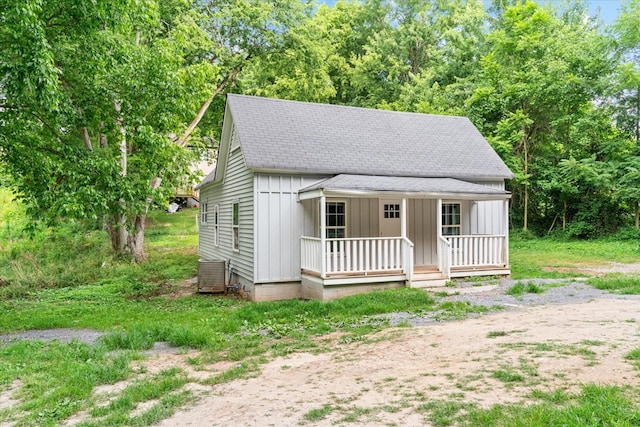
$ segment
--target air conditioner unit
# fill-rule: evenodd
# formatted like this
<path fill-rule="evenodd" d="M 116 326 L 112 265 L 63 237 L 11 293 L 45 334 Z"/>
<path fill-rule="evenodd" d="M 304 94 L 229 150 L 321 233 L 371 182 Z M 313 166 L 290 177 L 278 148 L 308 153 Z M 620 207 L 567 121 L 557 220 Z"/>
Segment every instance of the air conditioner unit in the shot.
<path fill-rule="evenodd" d="M 198 273 L 198 279 L 197 283 L 198 287 L 198 292 L 203 293 L 207 293 L 226 292 L 227 276 L 226 260 L 199 260 Z"/>

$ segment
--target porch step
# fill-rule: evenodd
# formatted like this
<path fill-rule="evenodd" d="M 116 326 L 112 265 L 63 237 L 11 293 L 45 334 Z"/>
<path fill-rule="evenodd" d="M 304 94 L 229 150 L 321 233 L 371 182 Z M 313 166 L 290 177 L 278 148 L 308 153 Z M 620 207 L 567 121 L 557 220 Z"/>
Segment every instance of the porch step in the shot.
<path fill-rule="evenodd" d="M 412 277 L 412 281 L 418 281 L 416 282 L 425 281 L 438 280 L 442 279 L 446 279 L 446 277 L 442 273 L 438 271 L 433 271 L 435 272 L 428 272 L 414 273 Z"/>
<path fill-rule="evenodd" d="M 418 273 L 413 275 L 411 282 L 411 288 L 424 288 L 441 287 L 445 285 L 448 280 L 441 272 L 437 271 L 433 271 L 431 272 L 424 272 Z"/>
<path fill-rule="evenodd" d="M 418 281 L 412 280 L 410 287 L 413 288 L 440 288 L 445 286 L 448 281 L 445 277 L 441 279 L 425 280 Z"/>

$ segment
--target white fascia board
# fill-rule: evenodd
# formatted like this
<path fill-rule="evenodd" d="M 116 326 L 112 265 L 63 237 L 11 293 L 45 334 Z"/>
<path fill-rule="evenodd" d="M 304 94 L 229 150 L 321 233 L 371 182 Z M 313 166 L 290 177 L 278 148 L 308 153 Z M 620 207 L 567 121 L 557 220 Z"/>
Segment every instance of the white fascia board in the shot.
<path fill-rule="evenodd" d="M 214 180 L 213 180 L 206 184 L 222 183 L 223 182 L 230 153 L 230 148 L 231 142 L 230 140 L 233 127 L 233 119 L 228 103 L 226 104 L 221 135 L 220 145 L 219 145 L 217 162 Z"/>
<path fill-rule="evenodd" d="M 373 198 L 400 198 L 405 197 L 411 199 L 439 199 L 484 201 L 495 200 L 504 200 L 512 198 L 510 193 L 498 194 L 453 193 L 428 193 L 406 192 L 378 191 L 350 190 L 344 190 L 319 189 L 297 194 L 299 201 L 318 198 L 323 195 L 327 197 Z"/>

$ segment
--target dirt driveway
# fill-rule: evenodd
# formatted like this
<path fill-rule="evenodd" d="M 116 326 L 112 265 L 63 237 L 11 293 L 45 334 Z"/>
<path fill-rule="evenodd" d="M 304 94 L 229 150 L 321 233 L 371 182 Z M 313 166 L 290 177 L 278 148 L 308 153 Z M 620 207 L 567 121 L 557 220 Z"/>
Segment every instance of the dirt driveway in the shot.
<path fill-rule="evenodd" d="M 181 410 L 159 426 L 275 426 L 392 425 L 415 426 L 428 424 L 423 405 L 436 401 L 476 403 L 484 408 L 499 403 L 527 402 L 533 390 L 550 391 L 558 390 L 579 391 L 581 383 L 640 385 L 639 373 L 624 356 L 630 351 L 640 347 L 640 300 L 636 297 L 618 297 L 602 293 L 577 300 L 570 299 L 577 292 L 569 289 L 562 303 L 528 304 L 466 320 L 441 323 L 431 322 L 423 326 L 387 329 L 361 342 L 342 343 L 337 337 L 327 337 L 336 345 L 332 351 L 318 354 L 299 353 L 276 359 L 263 366 L 258 377 L 219 385 L 204 391 L 205 395 L 192 406 Z M 149 362 L 155 369 L 178 364 L 188 369 L 180 355 L 162 355 Z M 211 366 L 208 374 L 223 367 Z M 481 298 L 480 292 L 472 298 Z"/>

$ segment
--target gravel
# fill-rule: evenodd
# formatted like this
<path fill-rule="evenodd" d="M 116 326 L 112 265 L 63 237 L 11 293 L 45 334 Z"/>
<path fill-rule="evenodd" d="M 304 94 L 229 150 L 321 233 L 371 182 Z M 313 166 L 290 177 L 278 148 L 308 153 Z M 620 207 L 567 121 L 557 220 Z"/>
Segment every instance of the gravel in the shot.
<path fill-rule="evenodd" d="M 492 310 L 521 310 L 530 307 L 555 304 L 559 305 L 574 304 L 591 301 L 598 299 L 611 299 L 640 300 L 640 295 L 627 295 L 613 294 L 606 291 L 597 289 L 587 284 L 585 279 L 529 279 L 523 280 L 501 279 L 487 284 L 483 282 L 457 282 L 456 287 L 432 288 L 428 290 L 436 296 L 439 303 L 450 301 L 455 302 L 466 302 L 472 305 L 486 307 Z M 421 326 L 444 321 L 458 320 L 447 315 L 443 310 L 421 314 L 403 313 L 393 313 L 385 316 L 392 325 L 408 324 L 412 326 Z M 540 293 L 524 293 L 520 295 L 508 295 L 506 291 L 519 282 L 526 284 L 533 283 L 545 290 Z M 464 317 L 473 317 L 481 314 L 470 313 Z"/>
<path fill-rule="evenodd" d="M 57 340 L 61 342 L 69 342 L 73 340 L 77 340 L 84 343 L 92 345 L 96 343 L 99 337 L 101 337 L 104 333 L 99 331 L 87 329 L 58 328 L 60 329 L 32 330 L 15 333 L 0 335 L 0 342 L 9 342 L 19 340 L 37 340 L 48 341 Z"/>

